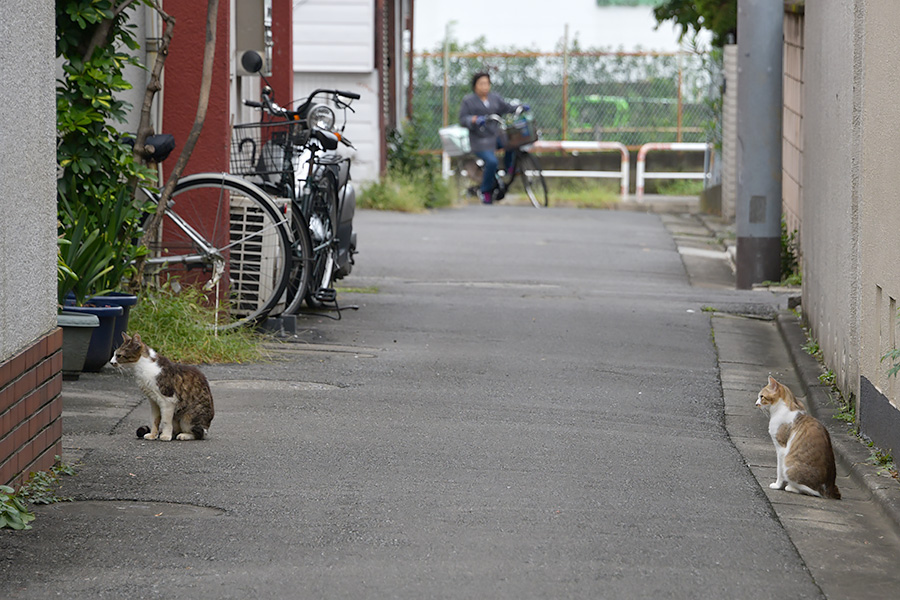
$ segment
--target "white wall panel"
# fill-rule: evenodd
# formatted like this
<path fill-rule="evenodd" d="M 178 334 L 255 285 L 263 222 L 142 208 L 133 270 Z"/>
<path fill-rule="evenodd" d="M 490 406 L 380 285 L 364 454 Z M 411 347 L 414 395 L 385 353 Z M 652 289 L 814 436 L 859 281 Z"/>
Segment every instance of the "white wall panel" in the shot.
<path fill-rule="evenodd" d="M 299 99 L 305 98 L 311 92 L 318 88 L 338 89 L 360 94 L 361 98 L 353 102 L 354 113 L 348 112 L 345 134 L 355 147 L 355 151 L 340 146 L 341 152 L 353 158 L 351 173 L 353 180 L 358 183 L 375 180 L 378 176 L 380 160 L 380 138 L 378 116 L 378 101 L 377 94 L 378 78 L 376 70 L 365 74 L 337 73 L 313 73 L 295 72 L 294 87 L 294 98 Z M 336 111 L 339 126 L 342 118 L 340 111 Z"/>
<path fill-rule="evenodd" d="M 295 71 L 312 72 L 368 72 L 374 70 L 375 15 L 374 0 L 309 0 L 295 6 L 293 22 L 293 59 Z"/>

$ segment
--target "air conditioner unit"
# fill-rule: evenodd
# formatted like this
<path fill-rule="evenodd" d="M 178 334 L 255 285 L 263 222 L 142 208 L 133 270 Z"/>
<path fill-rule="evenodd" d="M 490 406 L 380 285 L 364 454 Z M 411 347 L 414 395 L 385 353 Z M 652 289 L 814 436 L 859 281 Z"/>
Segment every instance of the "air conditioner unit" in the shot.
<path fill-rule="evenodd" d="M 271 294 L 280 282 L 276 272 L 276 265 L 285 263 L 290 258 L 282 256 L 283 252 L 277 232 L 270 230 L 263 230 L 266 221 L 257 205 L 233 191 L 230 197 L 230 238 L 232 242 L 245 239 L 261 231 L 258 242 L 254 239 L 249 242 L 233 247 L 230 252 L 229 271 L 230 283 L 235 302 L 231 309 L 236 315 L 245 316 L 258 309 Z M 285 299 L 283 295 L 278 304 L 269 313 L 275 315 L 280 314 L 284 308 Z M 281 210 L 287 199 L 275 199 Z"/>

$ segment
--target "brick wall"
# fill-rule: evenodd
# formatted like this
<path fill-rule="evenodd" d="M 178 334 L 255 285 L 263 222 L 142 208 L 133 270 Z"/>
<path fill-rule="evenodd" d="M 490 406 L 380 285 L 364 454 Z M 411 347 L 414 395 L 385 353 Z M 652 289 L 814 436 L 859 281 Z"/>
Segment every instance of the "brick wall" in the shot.
<path fill-rule="evenodd" d="M 20 483 L 32 471 L 47 470 L 54 464 L 55 456 L 62 454 L 61 438 L 62 432 L 62 400 L 61 396 L 62 382 L 62 329 L 56 329 L 19 353 L 0 364 L 0 484 Z"/>
<path fill-rule="evenodd" d="M 731 221 L 735 220 L 738 191 L 737 187 L 738 175 L 737 104 L 738 78 L 737 74 L 738 46 L 733 44 L 724 46 L 723 62 L 725 81 L 725 91 L 723 99 L 722 182 L 722 217 Z"/>
<path fill-rule="evenodd" d="M 782 195 L 783 203 L 782 212 L 788 232 L 796 230 L 799 232 L 801 223 L 800 212 L 802 193 L 803 127 L 803 49 L 804 45 L 803 22 L 804 16 L 802 12 L 786 12 L 784 16 L 783 123 L 782 176 Z"/>

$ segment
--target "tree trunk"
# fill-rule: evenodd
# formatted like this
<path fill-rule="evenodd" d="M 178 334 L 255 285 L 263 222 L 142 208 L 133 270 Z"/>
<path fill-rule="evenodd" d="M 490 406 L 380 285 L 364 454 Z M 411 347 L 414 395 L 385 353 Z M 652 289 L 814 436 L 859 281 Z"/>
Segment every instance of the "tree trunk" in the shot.
<path fill-rule="evenodd" d="M 183 173 L 201 132 L 206 116 L 212 80 L 213 62 L 215 54 L 218 5 L 218 0 L 209 0 L 207 14 L 206 33 L 200 91 L 196 115 L 194 123 L 177 161 L 162 191 L 157 211 L 149 218 L 145 226 L 141 244 L 147 246 L 162 222 L 169 199 L 179 178 Z M 146 262 L 146 257 L 141 257 L 137 262 L 134 277 L 130 286 L 135 289 L 140 289 L 143 279 L 143 273 Z"/>
<path fill-rule="evenodd" d="M 164 30 L 162 36 L 158 42 L 156 57 L 146 89 L 142 106 L 140 122 L 138 127 L 134 149 L 135 157 L 144 165 L 152 154 L 153 150 L 145 147 L 146 138 L 154 132 L 150 125 L 150 113 L 154 97 L 161 88 L 160 77 L 168 54 L 168 50 L 174 33 L 175 18 L 163 11 L 158 1 L 153 0 L 152 5 L 164 21 Z"/>

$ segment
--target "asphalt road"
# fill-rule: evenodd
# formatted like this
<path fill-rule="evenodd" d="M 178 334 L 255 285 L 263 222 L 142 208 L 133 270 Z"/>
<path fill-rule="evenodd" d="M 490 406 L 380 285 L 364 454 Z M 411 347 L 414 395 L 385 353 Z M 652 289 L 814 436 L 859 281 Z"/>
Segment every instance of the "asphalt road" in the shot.
<path fill-rule="evenodd" d="M 43 508 L 28 535 L 0 532 L 0 595 L 16 598 L 249 598 L 816 598 L 822 594 L 725 430 L 721 384 L 706 306 L 772 301 L 768 294 L 692 288 L 671 236 L 654 214 L 538 209 L 475 206 L 420 215 L 364 212 L 357 215 L 361 254 L 341 301 L 360 306 L 336 322 L 319 316 L 302 319 L 297 337 L 273 352 L 271 363 L 206 367 L 217 403 L 210 439 L 200 442 L 147 442 L 134 438 L 134 429 L 149 420 L 149 410 L 131 381 L 115 373 L 87 376 L 64 387 L 67 452 L 81 457 L 78 477 L 67 479 L 64 491 L 83 501 Z"/>

